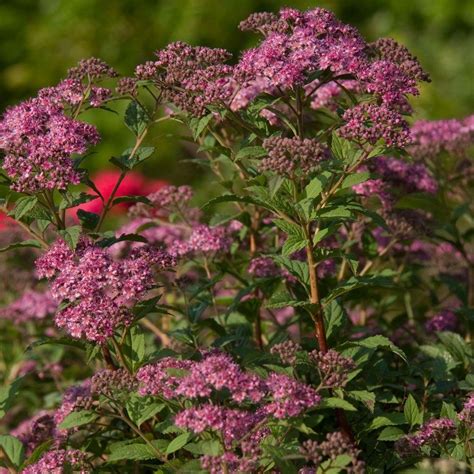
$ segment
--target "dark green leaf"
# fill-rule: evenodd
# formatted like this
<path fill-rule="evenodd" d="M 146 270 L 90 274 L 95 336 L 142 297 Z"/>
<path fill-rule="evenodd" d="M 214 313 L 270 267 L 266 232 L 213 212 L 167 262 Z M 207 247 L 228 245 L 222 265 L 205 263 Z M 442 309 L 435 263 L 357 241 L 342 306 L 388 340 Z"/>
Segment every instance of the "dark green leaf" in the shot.
<path fill-rule="evenodd" d="M 143 132 L 147 125 L 148 119 L 148 115 L 146 111 L 140 104 L 135 101 L 131 101 L 127 108 L 125 112 L 124 121 L 127 126 L 134 134 L 138 136 Z"/>
<path fill-rule="evenodd" d="M 83 410 L 79 411 L 74 411 L 68 414 L 64 420 L 59 424 L 59 429 L 68 429 L 81 426 L 95 421 L 99 417 L 96 413 L 89 410 Z"/>

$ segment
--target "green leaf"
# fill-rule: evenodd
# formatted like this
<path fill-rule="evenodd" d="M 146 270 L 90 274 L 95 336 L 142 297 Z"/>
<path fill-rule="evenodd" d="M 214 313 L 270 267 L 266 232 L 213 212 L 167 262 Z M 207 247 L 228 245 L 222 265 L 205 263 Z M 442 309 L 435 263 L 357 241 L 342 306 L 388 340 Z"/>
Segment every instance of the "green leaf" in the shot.
<path fill-rule="evenodd" d="M 339 189 L 343 189 L 348 188 L 366 181 L 370 178 L 370 173 L 368 172 L 360 172 L 358 173 L 354 173 L 349 175 L 345 178 L 341 184 L 341 188 Z"/>
<path fill-rule="evenodd" d="M 213 112 L 200 118 L 192 118 L 190 122 L 190 127 L 193 132 L 193 136 L 194 140 L 197 140 L 201 135 L 204 130 L 208 125 L 213 118 L 214 116 Z"/>
<path fill-rule="evenodd" d="M 307 242 L 306 239 L 302 239 L 300 236 L 296 236 L 290 235 L 285 242 L 282 248 L 282 255 L 284 256 L 288 256 L 297 251 L 300 250 L 305 247 Z"/>
<path fill-rule="evenodd" d="M 74 411 L 68 414 L 64 420 L 59 424 L 59 429 L 68 429 L 80 426 L 91 423 L 99 417 L 96 413 L 89 410 L 82 410 L 80 411 Z"/>
<path fill-rule="evenodd" d="M 127 108 L 125 112 L 124 121 L 126 125 L 134 134 L 138 136 L 143 132 L 147 125 L 148 121 L 148 115 L 146 111 L 139 103 L 135 101 L 131 101 Z"/>
<path fill-rule="evenodd" d="M 166 454 L 170 454 L 175 452 L 182 448 L 182 447 L 186 445 L 191 435 L 188 431 L 179 435 L 170 442 L 166 449 Z"/>
<path fill-rule="evenodd" d="M 352 212 L 348 209 L 347 208 L 342 206 L 338 206 L 338 207 L 329 208 L 325 208 L 323 209 L 318 213 L 320 218 L 326 218 L 324 219 L 333 218 L 348 218 L 352 217 Z"/>
<path fill-rule="evenodd" d="M 405 353 L 388 339 L 387 337 L 380 335 L 376 335 L 357 341 L 356 344 L 362 347 L 371 348 L 386 348 L 396 354 L 406 362 L 407 362 L 407 358 Z"/>
<path fill-rule="evenodd" d="M 68 227 L 66 229 L 60 230 L 58 231 L 68 246 L 74 251 L 76 247 L 80 237 L 82 231 L 82 227 L 78 225 L 74 226 Z"/>
<path fill-rule="evenodd" d="M 139 427 L 146 421 L 151 418 L 165 408 L 166 404 L 157 401 L 151 397 L 145 397 L 134 394 L 132 394 L 126 403 L 126 409 L 129 416 L 132 421 Z"/>
<path fill-rule="evenodd" d="M 406 423 L 405 417 L 403 413 L 387 413 L 385 414 L 374 418 L 367 429 L 368 431 L 375 430 L 387 426 L 391 426 L 402 425 Z"/>
<path fill-rule="evenodd" d="M 20 220 L 23 217 L 29 212 L 36 206 L 38 202 L 38 198 L 35 196 L 22 196 L 16 201 L 14 209 L 8 215 L 13 216 L 16 220 Z"/>
<path fill-rule="evenodd" d="M 52 440 L 48 440 L 36 447 L 31 454 L 23 463 L 21 467 L 21 471 L 27 466 L 33 464 L 34 464 L 39 461 L 39 460 L 45 452 L 49 450 L 54 441 Z"/>
<path fill-rule="evenodd" d="M 124 171 L 131 170 L 144 161 L 152 155 L 155 149 L 154 147 L 139 147 L 132 156 L 133 149 L 131 148 L 124 151 L 120 157 L 112 157 L 109 161 Z"/>
<path fill-rule="evenodd" d="M 0 446 L 10 461 L 14 466 L 18 468 L 22 463 L 25 455 L 24 451 L 24 447 L 20 440 L 10 435 L 0 435 Z"/>
<path fill-rule="evenodd" d="M 355 400 L 359 401 L 365 404 L 369 410 L 373 413 L 374 411 L 375 406 L 376 398 L 375 394 L 366 390 L 353 390 L 355 391 L 351 391 L 347 392 L 347 395 Z"/>
<path fill-rule="evenodd" d="M 0 248 L 0 253 L 3 252 L 18 248 L 41 248 L 41 244 L 39 241 L 35 240 L 26 240 L 19 242 L 13 243 L 7 246 Z"/>
<path fill-rule="evenodd" d="M 306 198 L 315 198 L 319 196 L 329 180 L 331 173 L 327 172 L 324 172 L 312 179 L 308 185 L 305 188 Z"/>
<path fill-rule="evenodd" d="M 399 428 L 391 426 L 388 426 L 381 431 L 377 439 L 381 441 L 396 441 L 405 435 L 404 431 Z"/>
<path fill-rule="evenodd" d="M 305 235 L 303 229 L 299 226 L 291 222 L 281 219 L 276 219 L 273 221 L 276 226 L 288 235 L 297 237 L 301 239 L 305 239 Z"/>
<path fill-rule="evenodd" d="M 123 346 L 122 350 L 124 354 L 128 359 L 131 363 L 133 371 L 138 369 L 145 359 L 146 350 L 145 339 L 145 335 L 143 331 L 140 326 L 136 325 L 130 329 L 127 338 L 128 344 Z"/>
<path fill-rule="evenodd" d="M 151 205 L 151 201 L 147 198 L 144 196 L 122 196 L 115 198 L 112 205 L 116 205 L 122 203 L 142 203 L 146 204 Z"/>
<path fill-rule="evenodd" d="M 323 409 L 328 408 L 339 408 L 348 411 L 357 411 L 357 410 L 352 404 L 345 400 L 340 398 L 332 397 L 328 397 L 330 398 L 324 398 L 319 407 Z"/>
<path fill-rule="evenodd" d="M 61 193 L 63 199 L 60 202 L 58 208 L 62 210 L 78 206 L 79 205 L 99 198 L 97 196 L 85 193 L 81 191 L 65 191 Z"/>
<path fill-rule="evenodd" d="M 469 360 L 468 356 L 472 354 L 469 347 L 460 335 L 456 333 L 446 331 L 437 333 L 438 338 L 440 339 L 444 346 L 453 357 L 458 361 L 465 365 L 469 364 Z"/>
<path fill-rule="evenodd" d="M 109 462 L 125 460 L 144 460 L 155 459 L 157 456 L 155 452 L 151 447 L 146 444 L 135 443 L 133 444 L 128 444 L 124 446 L 120 446 L 112 450 L 109 456 L 108 461 Z"/>
<path fill-rule="evenodd" d="M 267 155 L 267 151 L 262 147 L 258 146 L 252 146 L 248 147 L 245 147 L 239 150 L 236 156 L 237 161 L 247 157 L 256 158 L 260 158 Z"/>
<path fill-rule="evenodd" d="M 442 403 L 442 407 L 440 413 L 440 417 L 443 418 L 448 418 L 454 421 L 457 420 L 457 413 L 455 408 L 453 404 L 449 404 L 443 401 Z"/>
<path fill-rule="evenodd" d="M 340 137 L 340 136 L 333 132 L 331 143 L 331 149 L 334 156 L 339 159 L 343 161 L 349 159 L 353 159 L 354 151 L 352 143 L 350 141 Z"/>
<path fill-rule="evenodd" d="M 200 208 L 204 210 L 212 206 L 220 203 L 229 202 L 241 202 L 253 204 L 258 204 L 258 202 L 251 198 L 247 196 L 240 196 L 233 194 L 224 194 L 224 195 L 214 198 L 205 203 L 205 204 Z"/>
<path fill-rule="evenodd" d="M 98 214 L 86 211 L 80 208 L 77 212 L 77 216 L 79 219 L 83 227 L 87 229 L 95 229 L 99 221 L 100 217 Z"/>
<path fill-rule="evenodd" d="M 23 381 L 23 377 L 16 378 L 11 384 L 4 386 L 0 387 L 0 420 L 4 416 L 9 409 L 13 401 L 17 395 L 19 391 L 21 385 Z"/>
<path fill-rule="evenodd" d="M 423 414 L 419 409 L 415 399 L 410 393 L 404 405 L 404 413 L 406 421 L 413 427 L 422 423 L 423 419 Z"/>
<path fill-rule="evenodd" d="M 343 308 L 341 304 L 335 299 L 330 302 L 329 304 L 324 307 L 324 316 L 326 331 L 326 335 L 328 339 L 346 323 L 347 317 Z"/>

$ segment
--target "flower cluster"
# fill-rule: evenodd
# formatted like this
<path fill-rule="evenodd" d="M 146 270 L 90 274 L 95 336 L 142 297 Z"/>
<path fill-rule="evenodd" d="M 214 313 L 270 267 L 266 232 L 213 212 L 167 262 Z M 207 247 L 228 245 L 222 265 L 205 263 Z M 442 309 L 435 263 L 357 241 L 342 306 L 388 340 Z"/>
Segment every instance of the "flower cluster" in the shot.
<path fill-rule="evenodd" d="M 455 437 L 456 429 L 454 422 L 447 418 L 436 419 L 431 420 L 423 425 L 417 434 L 405 436 L 396 442 L 396 448 L 401 456 L 409 456 L 419 453 L 420 448 L 426 445 L 432 447 L 436 447 L 443 446 L 446 442 Z"/>
<path fill-rule="evenodd" d="M 227 229 L 222 226 L 210 227 L 203 224 L 198 224 L 192 228 L 191 234 L 187 240 L 176 242 L 168 248 L 170 254 L 182 257 L 188 255 L 196 254 L 200 255 L 202 254 L 206 255 L 218 253 L 224 253 L 228 252 L 232 243 Z"/>
<path fill-rule="evenodd" d="M 459 420 L 466 424 L 471 430 L 474 426 L 474 395 L 472 392 L 468 397 L 463 406 L 463 409 L 459 412 L 458 416 Z"/>
<path fill-rule="evenodd" d="M 291 340 L 286 341 L 272 346 L 270 352 L 273 354 L 278 356 L 283 363 L 287 365 L 294 366 L 296 362 L 297 358 L 297 352 L 302 350 L 300 345 L 296 343 Z"/>
<path fill-rule="evenodd" d="M 317 467 L 326 459 L 334 461 L 339 455 L 348 455 L 351 459 L 349 472 L 356 474 L 361 474 L 365 472 L 365 464 L 362 460 L 358 459 L 360 452 L 354 445 L 342 432 L 334 432 L 326 434 L 326 439 L 321 442 L 310 440 L 304 441 L 300 449 L 301 454 L 305 457 L 305 459 L 313 464 Z M 305 473 L 316 472 L 313 470 L 304 470 Z"/>
<path fill-rule="evenodd" d="M 57 302 L 68 302 L 56 314 L 55 321 L 58 326 L 65 329 L 70 335 L 77 338 L 84 337 L 89 340 L 102 343 L 114 334 L 115 329 L 121 325 L 131 324 L 132 316 L 129 307 L 138 301 L 155 284 L 152 266 L 156 265 L 163 269 L 174 265 L 175 261 L 170 255 L 163 251 L 144 248 L 137 249 L 126 258 L 115 262 L 108 252 L 86 240 L 82 240 L 75 251 L 71 250 L 63 240 L 58 240 L 50 250 L 37 260 L 37 272 L 39 277 L 54 278 L 50 292 Z"/>
<path fill-rule="evenodd" d="M 426 321 L 425 326 L 426 330 L 431 333 L 443 331 L 454 331 L 457 329 L 459 322 L 457 317 L 455 313 L 448 309 L 444 309 L 439 312 L 431 317 Z"/>
<path fill-rule="evenodd" d="M 82 154 L 88 149 L 89 145 L 98 143 L 99 137 L 97 130 L 92 126 L 66 116 L 62 106 L 50 100 L 38 97 L 26 101 L 7 110 L 0 123 L 0 147 L 6 154 L 3 165 L 4 170 L 12 181 L 11 189 L 21 192 L 34 193 L 46 190 L 58 189 L 62 190 L 71 184 L 78 184 L 80 179 L 80 173 L 75 169 L 71 154 Z"/>
<path fill-rule="evenodd" d="M 411 128 L 410 132 L 411 138 L 411 145 L 409 149 L 410 153 L 416 158 L 422 159 L 435 157 L 440 153 L 445 152 L 456 156 L 459 155 L 463 156 L 474 141 L 474 116 L 470 116 L 462 120 L 453 119 L 432 121 L 422 120 L 417 121 Z"/>
<path fill-rule="evenodd" d="M 351 358 L 343 356 L 335 350 L 331 349 L 326 352 L 316 351 L 312 351 L 309 355 L 310 359 L 315 363 L 319 371 L 321 379 L 321 384 L 326 387 L 343 387 L 347 382 L 348 373 L 355 368 L 355 363 Z"/>
<path fill-rule="evenodd" d="M 339 130 L 340 135 L 345 138 L 351 140 L 361 143 L 367 143 L 374 144 L 383 138 L 389 147 L 404 148 L 409 142 L 409 135 L 408 124 L 398 112 L 384 105 L 366 104 L 360 104 L 344 112 L 343 117 L 345 123 Z"/>
<path fill-rule="evenodd" d="M 215 49 L 204 47 L 194 47 L 179 41 L 169 45 L 164 49 L 156 52 L 157 60 L 148 62 L 137 67 L 135 73 L 136 77 L 141 80 L 154 80 L 165 93 L 165 98 L 176 106 L 196 116 L 204 115 L 207 105 L 227 101 L 230 97 L 233 90 L 230 78 L 232 67 L 224 63 L 230 58 L 230 54 L 224 49 Z"/>
<path fill-rule="evenodd" d="M 169 357 L 163 359 L 155 364 L 146 366 L 140 369 L 137 375 L 140 386 L 139 392 L 143 395 L 154 395 L 161 394 L 167 398 L 178 398 L 183 397 L 189 399 L 209 397 L 214 390 L 228 390 L 231 399 L 238 404 L 246 400 L 257 403 L 268 397 L 271 401 L 262 408 L 263 412 L 281 418 L 296 416 L 304 410 L 318 404 L 320 400 L 319 395 L 311 388 L 285 375 L 272 374 L 266 379 L 243 371 L 227 354 L 218 352 L 210 352 L 199 362 L 177 360 Z M 169 369 L 176 369 L 184 374 L 175 375 L 176 370 Z"/>
<path fill-rule="evenodd" d="M 27 454 L 31 454 L 39 445 L 57 436 L 56 429 L 56 424 L 53 415 L 49 412 L 45 411 L 41 411 L 31 418 L 24 421 L 17 426 L 11 433 L 11 435 L 17 437 L 25 446 Z"/>
<path fill-rule="evenodd" d="M 369 168 L 382 178 L 388 185 L 402 190 L 407 193 L 416 192 L 422 192 L 434 194 L 438 191 L 438 184 L 425 165 L 418 163 L 410 163 L 406 161 L 392 157 L 377 157 L 371 161 Z"/>
<path fill-rule="evenodd" d="M 54 314 L 57 308 L 57 303 L 48 291 L 46 292 L 42 292 L 29 289 L 24 292 L 19 298 L 5 307 L 0 309 L 0 318 L 10 319 L 11 320 L 18 324 L 34 320 L 43 320 L 49 315 Z"/>
<path fill-rule="evenodd" d="M 277 136 L 273 136 L 264 140 L 263 147 L 268 151 L 268 156 L 261 161 L 260 165 L 261 169 L 271 171 L 284 176 L 292 176 L 298 169 L 305 173 L 310 173 L 316 169 L 320 162 L 328 158 L 328 153 L 326 148 L 315 139 L 285 138 Z"/>
<path fill-rule="evenodd" d="M 90 382 L 90 390 L 91 394 L 104 395 L 107 397 L 112 399 L 117 397 L 123 392 L 129 393 L 134 389 L 136 384 L 133 376 L 126 370 L 121 368 L 115 370 L 111 369 L 103 369 L 94 374 Z"/>
<path fill-rule="evenodd" d="M 78 450 L 68 450 L 58 449 L 56 450 L 48 451 L 41 457 L 39 461 L 26 467 L 22 472 L 24 474 L 41 474 L 45 473 L 58 474 L 72 470 L 81 474 L 86 474 L 92 471 L 87 466 L 85 453 Z"/>
<path fill-rule="evenodd" d="M 146 196 L 149 202 L 150 203 L 138 203 L 130 209 L 130 213 L 132 216 L 145 217 L 158 217 L 168 215 L 169 213 L 181 210 L 187 205 L 192 198 L 192 189 L 188 186 L 180 186 L 178 187 L 169 185 L 171 186 L 165 186 L 157 191 Z"/>

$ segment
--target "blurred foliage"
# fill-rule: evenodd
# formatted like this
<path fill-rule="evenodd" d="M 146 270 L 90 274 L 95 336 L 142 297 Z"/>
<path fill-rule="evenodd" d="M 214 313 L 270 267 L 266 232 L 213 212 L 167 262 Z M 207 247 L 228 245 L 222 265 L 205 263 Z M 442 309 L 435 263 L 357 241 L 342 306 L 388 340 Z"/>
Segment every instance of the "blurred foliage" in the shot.
<path fill-rule="evenodd" d="M 238 32 L 237 24 L 253 11 L 278 10 L 282 5 L 304 8 L 319 6 L 331 9 L 343 20 L 358 27 L 369 41 L 381 36 L 391 36 L 408 46 L 419 58 L 432 77 L 433 82 L 423 87 L 421 97 L 415 100 L 418 117 L 435 118 L 464 116 L 474 110 L 474 89 L 472 81 L 474 66 L 474 2 L 463 0 L 322 0 L 317 2 L 306 0 L 116 0 L 109 1 L 90 0 L 3 0 L 0 4 L 0 104 L 1 108 L 34 94 L 38 88 L 57 83 L 65 74 L 66 70 L 83 57 L 95 56 L 103 58 L 124 75 L 131 75 L 135 65 L 152 58 L 154 51 L 175 40 L 218 47 L 224 47 L 235 53 L 256 41 L 252 34 Z M 190 155 L 190 150 L 177 148 L 167 136 L 176 129 L 162 126 L 154 140 L 159 152 L 159 167 L 155 159 L 145 173 L 179 182 L 189 181 L 198 176 L 192 166 L 176 166 L 177 159 Z M 121 152 L 132 138 L 116 133 L 120 125 L 116 118 L 105 113 L 98 124 L 104 137 L 115 137 L 114 148 L 99 148 L 98 159 L 90 160 L 94 166 L 102 166 L 107 156 Z"/>

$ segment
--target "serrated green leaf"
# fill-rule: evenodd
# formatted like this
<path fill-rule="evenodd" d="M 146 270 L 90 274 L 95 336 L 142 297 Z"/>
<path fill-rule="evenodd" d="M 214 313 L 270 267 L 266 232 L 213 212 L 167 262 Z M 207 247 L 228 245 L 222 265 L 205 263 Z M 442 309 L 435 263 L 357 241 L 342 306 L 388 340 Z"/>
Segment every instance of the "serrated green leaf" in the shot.
<path fill-rule="evenodd" d="M 7 246 L 0 248 L 0 253 L 3 252 L 18 248 L 41 248 L 41 244 L 39 241 L 35 240 L 24 240 L 26 241 L 16 242 L 11 244 Z"/>
<path fill-rule="evenodd" d="M 67 227 L 66 229 L 59 230 L 58 232 L 64 240 L 69 247 L 73 250 L 75 250 L 79 240 L 82 230 L 81 226 L 76 225 L 76 226 Z"/>
<path fill-rule="evenodd" d="M 237 161 L 246 158 L 250 157 L 251 158 L 260 158 L 267 155 L 267 151 L 262 147 L 258 146 L 248 146 L 250 147 L 245 147 L 241 149 L 237 152 L 236 159 Z"/>
<path fill-rule="evenodd" d="M 357 409 L 349 402 L 343 399 L 334 397 L 327 397 L 329 398 L 324 398 L 320 405 L 319 404 L 319 408 L 323 409 L 328 408 L 338 408 L 342 409 L 346 411 L 357 411 Z"/>
<path fill-rule="evenodd" d="M 35 196 L 23 196 L 19 198 L 15 201 L 15 206 L 13 210 L 8 214 L 13 217 L 17 220 L 19 220 L 27 214 L 36 206 L 38 202 L 38 198 Z"/>
<path fill-rule="evenodd" d="M 19 391 L 21 385 L 23 381 L 23 377 L 19 377 L 9 384 L 5 386 L 0 387 L 0 420 L 4 416 L 9 409 L 13 401 L 17 395 Z"/>
<path fill-rule="evenodd" d="M 127 401 L 125 406 L 128 414 L 131 420 L 139 427 L 146 421 L 151 418 L 165 408 L 166 405 L 164 403 L 158 402 L 152 397 L 146 397 L 132 394 Z"/>
<path fill-rule="evenodd" d="M 331 173 L 327 172 L 324 172 L 312 179 L 309 184 L 305 188 L 305 193 L 307 198 L 315 198 L 319 196 L 329 180 Z"/>
<path fill-rule="evenodd" d="M 367 181 L 370 177 L 370 173 L 368 172 L 360 172 L 358 173 L 354 173 L 349 175 L 345 178 L 341 184 L 341 188 L 339 189 L 345 189 Z"/>
<path fill-rule="evenodd" d="M 367 429 L 368 431 L 375 430 L 387 426 L 391 426 L 402 425 L 406 423 L 405 417 L 403 413 L 387 413 L 385 414 L 374 418 Z"/>
<path fill-rule="evenodd" d="M 24 458 L 25 452 L 24 447 L 20 440 L 13 436 L 9 435 L 0 435 L 0 446 L 3 450 L 6 455 L 13 465 L 18 468 L 22 463 Z"/>
<path fill-rule="evenodd" d="M 100 219 L 100 217 L 98 214 L 86 211 L 82 209 L 79 209 L 76 214 L 80 221 L 83 227 L 87 229 L 95 229 Z"/>
<path fill-rule="evenodd" d="M 423 417 L 422 413 L 419 409 L 415 399 L 410 393 L 404 405 L 404 413 L 406 421 L 413 427 L 422 423 Z"/>
<path fill-rule="evenodd" d="M 365 404 L 369 410 L 373 413 L 375 408 L 376 398 L 375 394 L 366 390 L 355 390 L 347 392 L 348 396 L 353 399 L 361 402 Z"/>
<path fill-rule="evenodd" d="M 388 426 L 381 431 L 377 439 L 381 441 L 396 441 L 405 435 L 404 431 L 399 428 L 392 426 Z"/>
<path fill-rule="evenodd" d="M 133 444 L 128 444 L 125 446 L 121 446 L 116 448 L 112 450 L 108 458 L 108 462 L 111 462 L 125 460 L 144 460 L 155 459 L 157 456 L 153 449 L 146 444 L 135 443 Z"/>
<path fill-rule="evenodd" d="M 306 239 L 302 239 L 300 236 L 296 236 L 290 235 L 285 242 L 282 248 L 282 255 L 284 256 L 288 256 L 297 251 L 300 250 L 305 247 L 307 242 Z"/>
<path fill-rule="evenodd" d="M 88 410 L 83 410 L 79 411 L 74 411 L 68 414 L 64 420 L 59 424 L 59 429 L 69 429 L 91 423 L 96 420 L 98 416 L 95 412 Z"/>
<path fill-rule="evenodd" d="M 175 452 L 185 446 L 191 436 L 192 435 L 188 432 L 179 435 L 170 442 L 166 449 L 166 454 L 170 454 Z"/>
<path fill-rule="evenodd" d="M 357 341 L 357 345 L 368 348 L 386 348 L 396 354 L 406 362 L 407 360 L 406 354 L 386 337 L 381 335 L 376 335 Z"/>
<path fill-rule="evenodd" d="M 148 115 L 146 111 L 139 103 L 135 101 L 131 101 L 126 110 L 124 117 L 124 121 L 127 127 L 137 136 L 143 132 L 147 125 L 148 119 Z"/>

